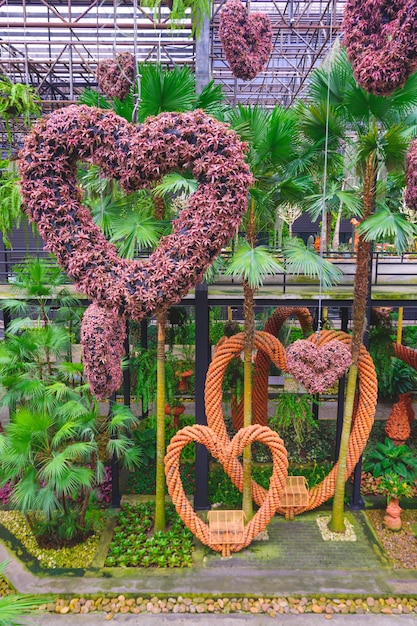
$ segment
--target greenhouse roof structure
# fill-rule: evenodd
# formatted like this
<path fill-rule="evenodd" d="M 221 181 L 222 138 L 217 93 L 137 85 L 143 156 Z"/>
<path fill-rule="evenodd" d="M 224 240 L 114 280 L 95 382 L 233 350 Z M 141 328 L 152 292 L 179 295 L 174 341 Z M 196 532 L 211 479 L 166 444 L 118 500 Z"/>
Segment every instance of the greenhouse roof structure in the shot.
<path fill-rule="evenodd" d="M 196 72 L 197 84 L 202 85 L 211 78 L 222 85 L 227 98 L 231 103 L 258 104 L 270 107 L 280 104 L 287 106 L 303 94 L 309 73 L 322 61 L 339 35 L 345 0 L 250 0 L 250 11 L 260 11 L 269 14 L 273 29 L 273 49 L 266 68 L 254 80 L 246 82 L 235 79 L 225 59 L 218 35 L 219 16 L 224 0 L 214 0 L 211 20 L 203 25 L 200 39 L 196 41 L 191 32 L 191 14 L 181 23 L 171 24 L 169 8 L 161 6 L 158 10 L 140 7 L 140 0 L 0 0 L 0 72 L 15 82 L 27 83 L 36 88 L 43 101 L 45 111 L 73 102 L 84 88 L 98 86 L 95 75 L 98 61 L 113 57 L 116 53 L 130 51 L 139 62 L 159 62 L 168 68 L 186 64 Z"/>

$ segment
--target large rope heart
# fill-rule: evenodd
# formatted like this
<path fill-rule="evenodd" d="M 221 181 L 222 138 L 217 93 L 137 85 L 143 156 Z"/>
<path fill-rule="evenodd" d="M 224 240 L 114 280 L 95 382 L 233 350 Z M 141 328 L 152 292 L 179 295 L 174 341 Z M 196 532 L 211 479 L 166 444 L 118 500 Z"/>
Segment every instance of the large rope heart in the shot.
<path fill-rule="evenodd" d="M 349 347 L 337 340 L 333 340 L 320 347 L 306 340 L 297 340 L 287 348 L 286 354 L 288 372 L 312 394 L 318 393 L 322 393 L 332 387 L 343 375 L 352 363 L 352 357 Z"/>
<path fill-rule="evenodd" d="M 179 468 L 180 453 L 186 444 L 192 441 L 205 445 L 212 455 L 220 461 L 226 471 L 233 480 L 234 461 L 242 452 L 245 447 L 255 441 L 259 441 L 268 446 L 271 451 L 273 462 L 273 470 L 268 491 L 266 492 L 262 504 L 254 516 L 244 528 L 243 542 L 230 545 L 230 551 L 236 552 L 247 546 L 267 525 L 274 515 L 285 486 L 288 466 L 287 454 L 283 442 L 277 434 L 267 427 L 256 425 L 241 429 L 230 442 L 225 443 L 208 427 L 196 425 L 182 429 L 171 439 L 165 459 L 165 470 L 168 490 L 178 514 L 194 535 L 203 543 L 216 551 L 222 551 L 222 545 L 211 542 L 209 528 L 194 512 L 183 489 Z"/>
<path fill-rule="evenodd" d="M 225 55 L 234 76 L 245 81 L 254 79 L 259 72 L 263 70 L 270 57 L 272 45 L 272 27 L 268 15 L 259 12 L 248 14 L 245 8 L 240 0 L 227 0 L 220 14 L 219 36 Z"/>
<path fill-rule="evenodd" d="M 395 90 L 402 87 L 408 78 L 417 68 L 417 3 L 413 0 L 348 0 L 345 7 L 342 28 L 344 35 L 343 42 L 346 47 L 348 58 L 352 64 L 356 80 L 365 90 L 376 95 L 389 95 Z"/>
<path fill-rule="evenodd" d="M 350 476 L 363 451 L 373 424 L 377 400 L 377 381 L 373 361 L 366 349 L 362 345 L 358 364 L 359 384 L 359 399 L 350 435 L 346 473 L 346 479 Z M 229 338 L 217 349 L 208 371 L 206 382 L 205 396 L 207 420 L 208 424 L 218 435 L 225 447 L 229 441 L 224 421 L 222 403 L 222 385 L 225 371 L 231 359 L 241 354 L 244 344 L 244 334 L 240 333 Z M 296 514 L 316 508 L 329 499 L 334 493 L 336 483 L 337 462 L 324 480 L 309 491 L 309 502 L 307 506 L 296 510 Z M 279 340 L 267 333 L 257 331 L 255 335 L 255 349 L 261 349 L 270 356 L 271 361 L 280 369 L 287 371 L 285 351 Z M 332 341 L 336 340 L 350 347 L 351 338 L 348 334 L 338 331 L 322 331 L 319 335 L 313 334 L 307 340 L 320 347 Z M 233 459 L 230 477 L 239 489 L 243 490 L 243 469 L 238 459 Z M 252 480 L 252 497 L 259 506 L 264 501 L 266 494 L 265 489 Z M 277 511 L 285 515 L 284 510 L 278 505 Z"/>
<path fill-rule="evenodd" d="M 111 329 L 111 321 L 105 322 L 106 314 L 139 320 L 159 309 L 178 303 L 191 287 L 201 280 L 204 272 L 235 231 L 246 208 L 248 189 L 252 180 L 248 166 L 244 161 L 245 146 L 228 127 L 200 111 L 185 113 L 167 113 L 148 119 L 142 126 L 134 126 L 111 112 L 85 106 L 71 106 L 45 117 L 33 126 L 20 153 L 21 185 L 25 207 L 30 219 L 36 223 L 48 249 L 55 254 L 60 265 L 74 281 L 78 289 L 92 300 L 97 307 L 83 327 L 84 361 L 90 370 L 103 371 L 100 380 L 93 381 L 92 387 L 99 397 L 104 397 L 118 388 L 121 374 L 119 368 L 103 365 L 110 360 L 101 337 L 104 328 L 95 326 L 99 306 L 107 334 Z M 90 212 L 81 204 L 82 194 L 77 186 L 76 173 L 78 160 L 100 165 L 105 175 L 119 180 L 123 189 L 128 192 L 144 187 L 174 169 L 190 169 L 200 186 L 175 221 L 172 234 L 162 239 L 158 248 L 146 261 L 119 259 L 116 248 L 106 240 L 99 227 L 93 223 Z M 124 333 L 112 337 L 113 348 L 117 354 L 124 339 Z"/>

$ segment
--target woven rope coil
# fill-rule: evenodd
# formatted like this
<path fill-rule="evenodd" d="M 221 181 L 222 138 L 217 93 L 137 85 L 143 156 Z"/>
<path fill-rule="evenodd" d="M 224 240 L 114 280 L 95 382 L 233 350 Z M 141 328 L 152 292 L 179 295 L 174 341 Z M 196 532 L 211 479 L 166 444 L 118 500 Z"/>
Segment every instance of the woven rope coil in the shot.
<path fill-rule="evenodd" d="M 417 350 L 408 347 L 398 343 L 394 343 L 393 345 L 395 356 L 406 363 L 406 364 L 415 369 L 417 369 Z"/>
<path fill-rule="evenodd" d="M 282 439 L 273 431 L 267 427 L 255 425 L 240 430 L 231 441 L 219 438 L 213 430 L 205 426 L 197 425 L 182 429 L 171 439 L 165 458 L 165 471 L 168 490 L 178 514 L 194 535 L 203 543 L 218 552 L 222 551 L 223 545 L 210 542 L 209 527 L 196 515 L 189 502 L 183 488 L 179 468 L 179 462 L 181 451 L 187 443 L 194 441 L 205 445 L 212 455 L 218 459 L 233 481 L 234 464 L 231 462 L 242 452 L 245 447 L 255 441 L 260 441 L 270 448 L 273 461 L 273 471 L 268 492 L 266 492 L 259 510 L 246 526 L 242 543 L 230 544 L 230 550 L 236 552 L 247 546 L 267 525 L 274 515 L 285 486 L 288 466 L 287 454 Z"/>
<path fill-rule="evenodd" d="M 359 386 L 359 400 L 349 439 L 349 448 L 346 472 L 346 479 L 349 477 L 360 457 L 366 444 L 374 420 L 377 398 L 377 382 L 375 370 L 372 359 L 366 349 L 362 345 L 358 364 Z M 229 443 L 223 416 L 222 403 L 222 386 L 223 376 L 228 363 L 233 357 L 238 355 L 243 349 L 243 333 L 232 337 L 223 343 L 216 353 L 209 368 L 206 381 L 205 398 L 208 424 L 218 435 L 225 447 Z M 316 508 L 331 497 L 334 493 L 336 481 L 337 469 L 337 463 L 321 483 L 309 490 L 309 502 L 307 506 L 296 511 L 298 513 Z M 255 335 L 255 348 L 261 349 L 270 354 L 271 359 L 279 369 L 286 371 L 285 352 L 283 347 L 279 340 L 267 333 L 257 331 Z M 318 335 L 312 335 L 307 340 L 321 346 L 333 340 L 337 340 L 350 346 L 351 338 L 348 334 L 340 331 L 323 331 Z M 242 491 L 243 485 L 243 468 L 237 459 L 230 460 L 231 473 L 225 468 L 235 485 Z M 266 491 L 254 481 L 252 481 L 253 500 L 260 506 L 266 496 Z M 284 514 L 278 505 L 277 512 Z"/>

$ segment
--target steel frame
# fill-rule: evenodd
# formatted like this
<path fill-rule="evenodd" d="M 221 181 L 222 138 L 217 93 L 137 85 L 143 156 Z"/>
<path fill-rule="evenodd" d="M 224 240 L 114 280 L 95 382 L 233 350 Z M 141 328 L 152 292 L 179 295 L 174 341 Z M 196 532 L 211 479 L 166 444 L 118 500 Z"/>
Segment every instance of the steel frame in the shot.
<path fill-rule="evenodd" d="M 75 101 L 84 87 L 97 87 L 95 75 L 98 62 L 120 51 L 129 51 L 135 54 L 139 62 L 159 62 L 168 67 L 187 64 L 194 70 L 196 66 L 196 43 L 191 36 L 191 17 L 178 28 L 171 28 L 168 9 L 162 6 L 156 11 L 140 7 L 140 0 L 0 0 L 0 72 L 14 81 L 30 84 L 37 90 L 43 102 L 44 113 Z M 287 106 L 303 95 L 308 75 L 323 59 L 340 33 L 341 18 L 346 0 L 247 0 L 251 11 L 262 11 L 270 15 L 273 28 L 273 50 L 266 69 L 252 81 L 244 82 L 234 78 L 227 63 L 218 37 L 219 15 L 225 0 L 214 0 L 209 32 L 207 74 L 222 85 L 227 99 L 234 104 L 258 104 L 270 107 L 280 104 Z"/>

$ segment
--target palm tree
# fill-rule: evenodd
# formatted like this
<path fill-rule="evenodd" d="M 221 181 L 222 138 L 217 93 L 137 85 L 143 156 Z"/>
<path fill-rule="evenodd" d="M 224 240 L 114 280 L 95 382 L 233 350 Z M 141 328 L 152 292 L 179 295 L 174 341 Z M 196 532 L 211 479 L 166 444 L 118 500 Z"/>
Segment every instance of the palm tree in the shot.
<path fill-rule="evenodd" d="M 403 88 L 395 92 L 389 97 L 376 96 L 368 93 L 356 84 L 346 53 L 342 51 L 329 62 L 328 68 L 317 69 L 311 76 L 309 94 L 311 103 L 304 108 L 303 131 L 313 140 L 324 143 L 324 137 L 328 134 L 330 150 L 345 150 L 348 145 L 353 146 L 356 168 L 361 181 L 361 221 L 354 289 L 352 352 L 352 364 L 348 376 L 344 419 L 338 465 L 338 474 L 332 516 L 329 526 L 333 531 L 344 532 L 343 509 L 347 453 L 357 379 L 357 367 L 366 321 L 366 305 L 368 290 L 368 271 L 371 255 L 372 240 L 376 233 L 384 233 L 382 216 L 373 215 L 376 208 L 376 187 L 378 178 L 383 176 L 384 168 L 389 171 L 404 167 L 404 159 L 412 133 L 416 131 L 414 118 L 410 115 L 417 107 L 417 75 L 412 76 Z M 390 234 L 395 233 L 398 243 L 405 243 L 407 227 L 404 221 L 393 217 L 390 221 Z M 379 220 L 379 230 L 374 230 L 375 220 Z M 408 233 L 413 230 L 408 224 Z"/>

